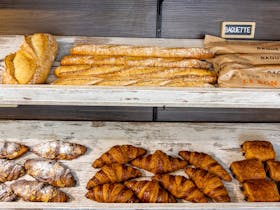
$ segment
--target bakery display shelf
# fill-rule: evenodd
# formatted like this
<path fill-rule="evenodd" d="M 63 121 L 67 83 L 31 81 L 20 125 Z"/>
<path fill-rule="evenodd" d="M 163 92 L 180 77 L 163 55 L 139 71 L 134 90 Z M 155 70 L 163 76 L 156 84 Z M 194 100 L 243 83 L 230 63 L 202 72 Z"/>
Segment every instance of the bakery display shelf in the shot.
<path fill-rule="evenodd" d="M 110 87 L 78 86 L 28 85 L 0 85 L 0 106 L 9 106 L 13 107 L 19 105 L 52 105 L 107 106 L 147 106 L 170 107 L 210 107 L 233 108 L 280 108 L 280 90 L 274 89 L 233 89 L 211 88 L 159 88 L 137 87 Z M 166 39 L 144 38 L 124 38 L 102 37 L 88 37 L 58 36 L 57 40 L 59 44 L 59 53 L 52 69 L 59 65 L 59 61 L 64 55 L 68 54 L 71 47 L 76 44 L 88 43 L 103 44 L 121 44 L 144 45 L 150 45 L 172 47 L 203 47 L 203 40 L 195 39 Z M 4 57 L 8 54 L 16 51 L 23 40 L 23 36 L 17 35 L 0 36 L 0 60 L 2 67 Z M 55 77 L 52 72 L 48 79 L 49 82 L 54 80 Z"/>
<path fill-rule="evenodd" d="M 232 201 L 231 203 L 209 203 L 205 204 L 193 203 L 153 204 L 114 204 L 98 203 L 85 198 L 86 189 L 85 188 L 87 182 L 94 174 L 97 170 L 91 167 L 92 161 L 111 147 L 118 144 L 131 144 L 145 148 L 152 152 L 159 149 L 170 155 L 177 155 L 178 151 L 183 150 L 194 150 L 208 153 L 212 155 L 227 168 L 234 161 L 244 159 L 240 147 L 241 143 L 246 140 L 259 139 L 264 139 L 272 142 L 277 155 L 276 160 L 280 158 L 280 124 L 264 123 L 253 124 L 229 123 L 220 124 L 216 123 L 142 123 L 112 122 L 49 121 L 0 121 L 0 138 L 2 142 L 4 140 L 21 142 L 30 146 L 40 143 L 58 139 L 82 144 L 88 146 L 88 152 L 84 155 L 71 161 L 61 161 L 71 169 L 78 181 L 77 187 L 61 189 L 65 192 L 70 195 L 71 200 L 67 203 L 34 203 L 21 201 L 13 202 L 4 202 L 0 204 L 0 209 L 14 208 L 21 209 L 169 209 L 216 210 L 233 210 L 266 209 L 275 210 L 280 208 L 280 203 L 250 203 L 244 201 L 244 197 L 240 190 L 240 185 L 236 179 L 231 182 L 224 182 Z M 29 158 L 36 157 L 33 153 L 28 153 L 17 160 L 22 163 Z M 151 174 L 142 170 L 145 177 L 151 176 Z M 23 178 L 30 179 L 34 179 L 26 174 Z M 174 174 L 179 174 L 183 175 L 184 171 L 178 171 Z"/>

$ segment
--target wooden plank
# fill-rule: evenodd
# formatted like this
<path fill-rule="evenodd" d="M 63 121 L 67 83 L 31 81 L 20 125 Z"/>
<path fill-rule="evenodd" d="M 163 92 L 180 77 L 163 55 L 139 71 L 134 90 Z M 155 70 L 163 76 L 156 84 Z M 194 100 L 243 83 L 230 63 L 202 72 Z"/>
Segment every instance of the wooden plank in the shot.
<path fill-rule="evenodd" d="M 272 142 L 277 154 L 277 159 L 280 159 L 280 124 L 267 124 L 263 123 L 255 124 L 249 124 L 231 123 L 227 124 L 217 123 L 142 123 L 100 122 L 58 121 L 0 121 L 0 139 L 11 141 L 19 141 L 31 146 L 37 143 L 60 139 L 72 142 L 78 142 L 89 147 L 89 151 L 83 156 L 75 160 L 62 162 L 73 170 L 78 180 L 78 186 L 62 190 L 72 196 L 71 202 L 62 204 L 58 203 L 32 203 L 20 201 L 7 203 L 1 203 L 0 209 L 13 208 L 34 209 L 32 208 L 55 209 L 59 208 L 82 209 L 168 209 L 223 210 L 221 209 L 230 210 L 239 209 L 243 210 L 256 209 L 266 209 L 275 210 L 280 208 L 280 203 L 254 203 L 244 202 L 244 197 L 239 189 L 239 183 L 235 180 L 229 183 L 225 183 L 231 197 L 233 203 L 221 203 L 195 204 L 191 203 L 161 204 L 111 204 L 97 203 L 87 199 L 83 196 L 86 192 L 85 186 L 88 180 L 97 170 L 91 167 L 92 161 L 112 146 L 118 144 L 131 144 L 147 148 L 151 152 L 159 149 L 171 155 L 177 155 L 178 151 L 183 150 L 195 150 L 205 152 L 215 156 L 225 167 L 228 167 L 232 161 L 244 159 L 239 145 L 244 141 L 250 139 L 265 139 Z M 26 159 L 36 157 L 33 153 L 29 153 L 18 160 L 22 164 Z M 151 173 L 143 171 L 145 177 L 149 179 Z M 26 176 L 22 178 L 32 179 L 30 176 Z M 181 170 L 177 174 L 184 174 Z"/>
<path fill-rule="evenodd" d="M 280 29 L 274 26 L 279 25 L 279 15 L 280 9 L 278 1 L 248 0 L 229 0 L 225 1 L 215 0 L 208 1 L 208 0 L 195 1 L 191 0 L 164 0 L 162 8 L 162 37 L 169 38 L 203 38 L 205 34 L 208 34 L 220 36 L 221 21 L 256 21 L 256 30 L 255 39 L 274 40 L 279 40 L 280 33 Z"/>
<path fill-rule="evenodd" d="M 168 107 L 166 108 L 158 108 L 157 117 L 157 121 L 174 122 L 280 122 L 280 109 L 265 109 L 261 108 L 259 109 L 245 108 L 239 109 L 241 108 L 225 108 L 227 109 L 221 108 L 178 108 Z"/>
<path fill-rule="evenodd" d="M 108 36 L 139 37 L 156 37 L 156 14 L 157 0 L 145 0 L 141 1 L 133 0 L 124 0 L 120 1 L 106 0 L 82 0 L 78 1 L 72 0 L 47 0 L 49 1 L 39 0 L 35 1 L 31 0 L 27 0 L 23 1 L 19 0 L 12 1 L 6 0 L 1 0 L 0 5 L 0 34 L 28 34 L 36 32 L 46 32 L 59 35 Z"/>
<path fill-rule="evenodd" d="M 16 108 L 0 108 L 0 119 L 5 119 L 10 120 L 15 119 L 38 120 L 81 120 L 110 121 L 153 121 L 153 108 L 149 107 L 107 107 L 77 106 L 48 106 L 42 105 L 40 106 L 19 106 Z"/>
<path fill-rule="evenodd" d="M 23 85 L 19 86 L 9 85 L 0 85 L 0 105 L 62 105 L 85 106 L 136 106 L 159 107 L 193 107 L 240 108 L 280 108 L 280 90 L 274 89 L 237 89 L 207 88 L 154 88 L 132 87 L 105 87 L 83 86 L 78 87 L 64 86 L 36 85 Z M 144 39 L 134 38 L 74 37 L 57 37 L 60 47 L 59 54 L 55 63 L 54 67 L 58 65 L 61 57 L 69 52 L 71 46 L 81 43 L 118 44 L 146 45 L 150 45 L 174 47 L 180 46 L 193 47 L 202 47 L 202 40 L 196 39 L 181 39 L 154 39 L 148 38 Z M 2 36 L 0 39 L 0 45 L 2 49 L 0 53 L 0 60 L 3 60 L 7 54 L 16 51 L 22 40 L 23 36 Z M 52 74 L 48 80 L 50 81 L 54 79 Z"/>
<path fill-rule="evenodd" d="M 275 90 L 269 89 L 265 90 L 259 89 L 230 89 L 214 88 L 210 89 L 204 88 L 146 88 L 124 87 L 116 87 L 112 88 L 108 87 L 84 87 L 80 86 L 76 87 L 72 86 L 58 86 L 40 85 L 32 86 L 24 85 L 20 86 L 8 85 L 0 85 L 0 104 L 17 105 L 62 105 L 85 106 L 135 106 L 158 107 L 201 107 L 224 108 L 280 108 L 280 90 Z"/>

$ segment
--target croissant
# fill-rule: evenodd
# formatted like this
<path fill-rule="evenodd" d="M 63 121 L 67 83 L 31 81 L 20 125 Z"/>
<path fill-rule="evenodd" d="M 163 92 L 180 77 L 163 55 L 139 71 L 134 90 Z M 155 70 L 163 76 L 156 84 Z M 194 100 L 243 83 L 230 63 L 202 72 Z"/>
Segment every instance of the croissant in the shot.
<path fill-rule="evenodd" d="M 218 176 L 224 180 L 227 181 L 231 181 L 232 179 L 229 173 L 213 158 L 210 155 L 200 152 L 180 151 L 179 154 L 180 156 L 191 164 L 198 168 L 200 168 L 208 171 Z"/>
<path fill-rule="evenodd" d="M 87 192 L 86 196 L 87 198 L 98 202 L 113 203 L 137 203 L 140 201 L 139 200 L 134 193 L 123 185 L 119 183 L 110 183 L 112 184 L 108 184 L 100 185 L 96 186 L 89 191 Z"/>
<path fill-rule="evenodd" d="M 45 182 L 51 185 L 58 187 L 71 187 L 76 185 L 76 181 L 70 170 L 70 169 L 58 162 L 54 161 L 46 160 L 42 160 L 30 159 L 25 162 L 24 166 L 27 171 L 27 173 L 39 181 Z"/>
<path fill-rule="evenodd" d="M 44 34 L 38 33 L 33 35 L 24 37 L 24 41 L 17 52 L 13 54 L 6 56 L 5 61 L 6 70 L 3 74 L 3 84 L 41 84 L 45 82 L 47 78 L 51 68 L 53 62 L 56 56 L 58 48 L 57 43 L 54 37 L 49 34 Z"/>
<path fill-rule="evenodd" d="M 133 191 L 137 196 L 140 200 L 141 202 L 148 203 L 175 203 L 176 199 L 170 194 L 161 187 L 157 181 L 149 181 L 146 180 L 142 181 L 127 181 L 123 184 Z"/>
<path fill-rule="evenodd" d="M 206 195 L 211 198 L 216 202 L 230 202 L 230 198 L 226 189 L 223 184 L 223 183 L 219 177 L 206 171 L 206 170 L 201 169 L 197 169 L 189 167 L 185 169 L 186 174 L 191 178 L 199 189 Z"/>
<path fill-rule="evenodd" d="M 18 164 L 13 161 L 9 161 L 4 159 L 0 159 L 0 182 L 4 182 L 8 181 L 15 180 L 24 175 L 25 173 L 24 167 Z"/>
<path fill-rule="evenodd" d="M 145 155 L 147 151 L 145 149 L 131 145 L 116 145 L 111 148 L 106 152 L 104 153 L 97 159 L 92 164 L 94 168 L 99 168 L 103 166 L 104 165 L 109 165 L 113 163 L 119 163 L 121 164 L 126 163 L 138 157 L 139 156 Z"/>
<path fill-rule="evenodd" d="M 184 168 L 187 164 L 187 162 L 178 158 L 170 156 L 169 156 L 165 153 L 159 150 L 158 150 L 154 152 L 154 153 L 147 156 L 138 158 L 132 161 L 131 163 L 132 165 L 146 170 L 151 172 L 155 174 L 162 173 L 166 173 L 178 170 Z"/>
<path fill-rule="evenodd" d="M 45 143 L 38 144 L 31 148 L 31 151 L 39 156 L 44 157 L 42 158 L 61 160 L 71 160 L 76 158 L 86 153 L 87 149 L 85 146 L 79 144 L 61 141 L 57 140 L 58 141 L 52 141 Z"/>
<path fill-rule="evenodd" d="M 13 142 L 0 142 L 0 158 L 13 159 L 17 158 L 26 153 L 29 149 L 27 146 L 17 143 Z"/>
<path fill-rule="evenodd" d="M 57 188 L 42 182 L 36 181 L 19 180 L 10 185 L 15 194 L 21 198 L 25 201 L 40 202 L 65 202 L 69 200 L 69 197 L 62 191 Z"/>
<path fill-rule="evenodd" d="M 207 199 L 204 195 L 195 185 L 192 181 L 187 179 L 183 176 L 164 174 L 158 174 L 151 178 L 153 179 L 160 182 L 164 188 L 168 190 L 174 197 L 187 200 L 188 201 L 198 203 L 204 203 L 208 202 Z"/>
<path fill-rule="evenodd" d="M 1 183 L 0 186 L 0 202 L 7 202 L 14 201 L 17 197 L 12 191 L 5 183 Z"/>
<path fill-rule="evenodd" d="M 139 177 L 143 174 L 140 171 L 132 167 L 120 164 L 113 164 L 111 165 L 106 165 L 101 168 L 89 181 L 86 188 L 89 189 L 90 189 L 95 186 L 107 183 L 112 183 L 121 182 L 134 178 Z"/>

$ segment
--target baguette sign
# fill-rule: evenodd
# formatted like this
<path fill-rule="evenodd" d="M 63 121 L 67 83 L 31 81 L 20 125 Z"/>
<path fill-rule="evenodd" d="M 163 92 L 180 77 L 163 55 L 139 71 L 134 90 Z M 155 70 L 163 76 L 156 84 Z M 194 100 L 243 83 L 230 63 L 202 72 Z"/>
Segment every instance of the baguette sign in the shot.
<path fill-rule="evenodd" d="M 221 37 L 226 38 L 254 38 L 255 32 L 255 27 L 256 23 L 254 22 L 222 22 L 222 30 Z"/>

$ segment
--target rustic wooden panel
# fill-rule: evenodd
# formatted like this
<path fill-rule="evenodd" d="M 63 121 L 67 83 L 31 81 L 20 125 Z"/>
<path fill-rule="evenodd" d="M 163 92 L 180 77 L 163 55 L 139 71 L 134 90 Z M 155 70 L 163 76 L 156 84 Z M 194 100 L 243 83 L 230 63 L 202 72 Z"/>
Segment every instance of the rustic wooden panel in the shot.
<path fill-rule="evenodd" d="M 77 106 L 43 106 L 19 106 L 16 108 L 0 108 L 0 119 L 13 119 L 44 120 L 94 120 L 98 121 L 102 120 L 119 121 L 153 121 L 153 108 L 147 107 L 89 107 L 85 106 L 81 107 Z"/>
<path fill-rule="evenodd" d="M 168 107 L 166 108 L 158 108 L 157 117 L 157 121 L 174 122 L 184 122 L 188 121 L 197 122 L 280 122 L 280 109 L 248 109 L 244 108 L 242 109 L 238 108 L 234 109 L 229 108 L 225 109 L 209 108 L 172 108 Z"/>
<path fill-rule="evenodd" d="M 97 170 L 91 167 L 92 161 L 111 147 L 117 144 L 131 144 L 146 148 L 151 153 L 158 149 L 163 151 L 170 155 L 177 155 L 179 150 L 191 150 L 205 152 L 214 156 L 227 170 L 232 161 L 244 159 L 239 145 L 244 141 L 250 139 L 265 139 L 272 142 L 277 154 L 277 160 L 280 154 L 280 124 L 246 124 L 198 123 L 131 123 L 109 122 L 87 122 L 71 121 L 67 122 L 63 121 L 58 122 L 50 121 L 0 121 L 0 137 L 1 141 L 5 140 L 12 141 L 20 141 L 28 146 L 32 146 L 53 140 L 65 140 L 86 145 L 88 148 L 88 152 L 77 159 L 70 161 L 61 161 L 73 171 L 78 183 L 76 187 L 64 188 L 62 190 L 71 195 L 71 201 L 67 203 L 33 203 L 20 201 L 16 202 L 5 202 L 1 203 L 0 209 L 15 208 L 24 208 L 32 209 L 36 208 L 51 209 L 63 209 L 67 208 L 74 209 L 141 209 L 162 209 L 177 210 L 181 209 L 188 210 L 257 210 L 275 210 L 280 208 L 280 202 L 270 203 L 256 203 L 244 202 L 244 197 L 240 190 L 240 184 L 235 179 L 231 182 L 224 182 L 232 201 L 231 203 L 212 203 L 204 204 L 184 202 L 164 204 L 157 203 L 151 204 L 147 203 L 133 204 L 114 204 L 98 203 L 85 198 L 86 189 L 85 188 L 87 182 Z M 17 160 L 17 162 L 22 163 L 29 158 L 38 157 L 30 152 Z M 150 179 L 151 173 L 141 170 L 146 179 Z M 174 173 L 186 176 L 182 169 Z M 22 178 L 34 179 L 27 175 Z"/>
<path fill-rule="evenodd" d="M 280 22 L 280 2 L 276 0 L 230 0 L 223 1 L 221 0 L 202 0 L 198 1 L 192 0 L 164 0 L 162 7 L 162 37 L 185 38 L 203 38 L 205 34 L 220 35 L 220 26 L 222 21 L 256 21 L 256 33 L 255 35 L 256 39 L 279 40 L 280 34 L 280 30 L 278 26 Z"/>
<path fill-rule="evenodd" d="M 113 36 L 136 37 L 156 37 L 156 22 L 157 0 L 145 0 L 141 1 L 133 0 L 123 0 L 119 1 L 109 0 L 58 0 L 12 0 L 0 0 L 0 34 L 28 34 L 36 32 L 47 32 L 58 35 L 74 35 L 97 36 Z"/>

